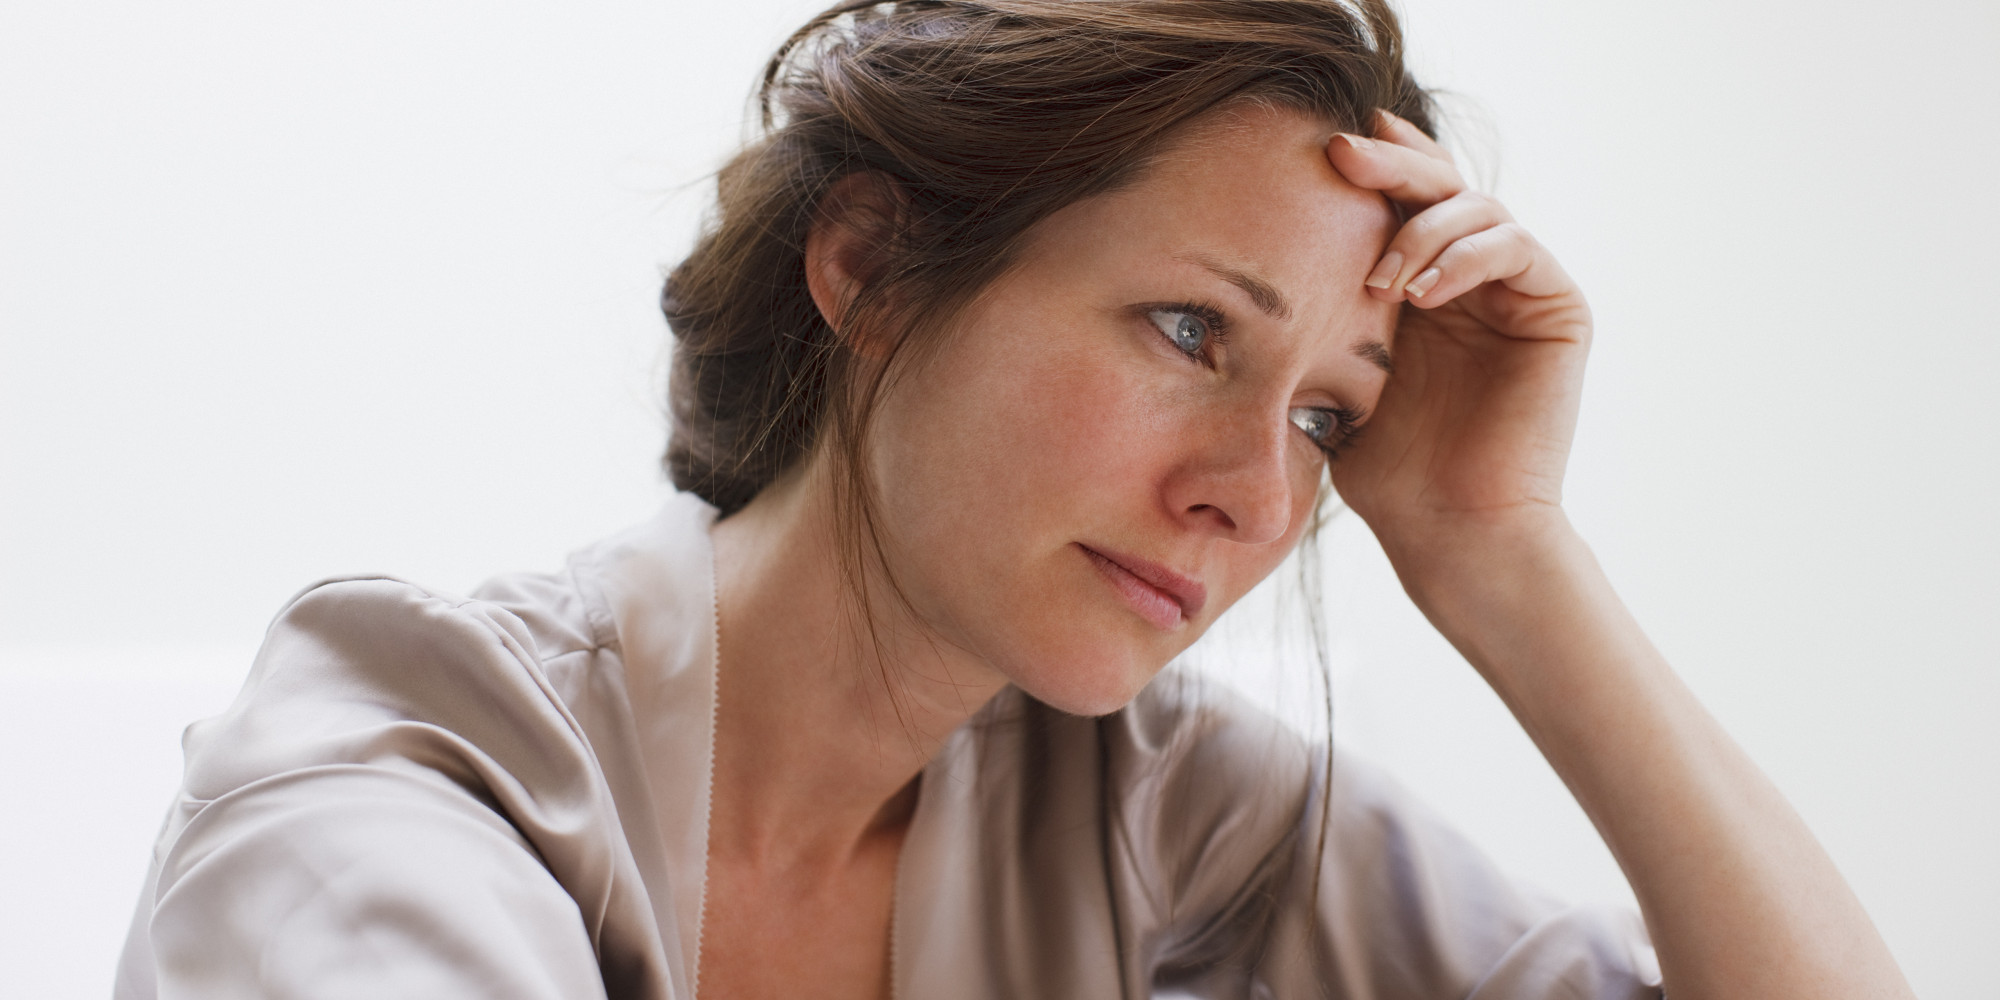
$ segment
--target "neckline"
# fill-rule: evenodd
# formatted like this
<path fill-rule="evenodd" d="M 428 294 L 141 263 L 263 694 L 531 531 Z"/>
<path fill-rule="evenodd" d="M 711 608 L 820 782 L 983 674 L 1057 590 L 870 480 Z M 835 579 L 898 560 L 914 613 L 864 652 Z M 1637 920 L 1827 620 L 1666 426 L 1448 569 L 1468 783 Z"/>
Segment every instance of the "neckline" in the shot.
<path fill-rule="evenodd" d="M 698 533 L 705 551 L 708 638 L 704 668 L 707 698 L 706 749 L 700 795 L 701 845 L 693 933 L 680 935 L 693 941 L 686 963 L 690 1000 L 702 1000 L 699 983 L 708 908 L 709 866 L 709 832 L 712 822 L 721 695 L 722 642 L 717 551 L 712 532 L 719 520 L 712 506 Z M 895 1000 L 904 993 L 905 921 L 901 918 L 910 906 L 911 879 L 907 874 L 913 853 L 919 854 L 918 864 L 934 865 L 939 857 L 934 845 L 920 837 L 934 826 L 924 819 L 935 796 L 927 793 L 941 779 L 932 773 L 947 770 L 946 755 L 962 736 L 962 730 L 953 733 L 912 780 L 918 783 L 916 797 L 897 854 L 891 885 L 886 979 L 888 1000 Z M 922 842 L 921 852 L 911 849 Z"/>

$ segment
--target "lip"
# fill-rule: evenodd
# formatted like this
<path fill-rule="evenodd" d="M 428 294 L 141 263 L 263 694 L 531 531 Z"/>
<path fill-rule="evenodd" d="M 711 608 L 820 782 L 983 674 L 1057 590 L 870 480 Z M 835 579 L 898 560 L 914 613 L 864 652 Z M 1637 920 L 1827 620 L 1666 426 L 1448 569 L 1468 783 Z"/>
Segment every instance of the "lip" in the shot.
<path fill-rule="evenodd" d="M 1135 556 L 1076 543 L 1095 566 L 1141 617 L 1162 630 L 1171 630 L 1196 616 L 1206 602 L 1206 589 L 1200 582 L 1154 562 Z"/>

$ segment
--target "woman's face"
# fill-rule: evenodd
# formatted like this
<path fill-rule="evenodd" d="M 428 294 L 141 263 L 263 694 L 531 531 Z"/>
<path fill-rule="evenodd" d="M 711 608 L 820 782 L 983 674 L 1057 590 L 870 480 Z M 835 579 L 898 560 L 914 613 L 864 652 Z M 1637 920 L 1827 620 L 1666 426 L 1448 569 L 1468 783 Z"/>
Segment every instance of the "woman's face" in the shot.
<path fill-rule="evenodd" d="M 1285 557 L 1303 531 L 1324 472 L 1322 444 L 1337 445 L 1343 421 L 1365 418 L 1381 391 L 1397 307 L 1366 296 L 1363 282 L 1398 221 L 1383 198 L 1341 180 L 1324 155 L 1331 128 L 1292 112 L 1250 108 L 1223 113 L 1187 130 L 1135 184 L 1070 206 L 1037 226 L 1018 264 L 969 307 L 940 350 L 881 400 L 870 453 L 886 559 L 926 628 L 1041 700 L 1072 713 L 1100 714 L 1117 709 Z"/>

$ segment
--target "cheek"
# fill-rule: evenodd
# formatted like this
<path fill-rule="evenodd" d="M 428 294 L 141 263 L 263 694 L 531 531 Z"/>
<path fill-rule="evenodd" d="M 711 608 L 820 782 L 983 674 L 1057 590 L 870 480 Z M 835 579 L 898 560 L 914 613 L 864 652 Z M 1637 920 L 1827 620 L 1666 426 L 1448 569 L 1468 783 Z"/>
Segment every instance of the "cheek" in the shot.
<path fill-rule="evenodd" d="M 1105 484 L 1135 484 L 1147 462 L 1146 447 L 1169 416 L 1148 404 L 1149 393 L 1130 365 L 1119 364 L 1087 349 L 1088 332 L 1043 329 L 1036 337 L 992 341 L 985 349 L 965 351 L 945 360 L 925 378 L 924 401 L 910 414 L 916 422 L 905 455 L 908 462 L 923 465 L 922 477 L 949 483 L 951 491 L 982 506 L 1015 513 L 1008 520 L 1057 509 L 1076 514 L 1077 494 L 1094 492 Z"/>
<path fill-rule="evenodd" d="M 1023 386 L 1016 398 L 1024 409 L 1020 422 L 1034 429 L 1024 433 L 1031 460 L 1025 471 L 1047 489 L 1067 482 L 1070 491 L 1113 486 L 1123 489 L 1141 484 L 1167 415 L 1160 412 L 1144 380 L 1124 366 L 1071 364 L 1052 367 L 1033 385 Z"/>
<path fill-rule="evenodd" d="M 1118 373 L 1088 360 L 1074 345 L 1080 334 L 1025 321 L 1011 324 L 969 323 L 955 341 L 885 397 L 874 427 L 871 461 L 886 522 L 921 550 L 953 552 L 991 572 L 1072 530 L 1096 481 L 1130 473 L 1124 448 L 1133 393 Z"/>

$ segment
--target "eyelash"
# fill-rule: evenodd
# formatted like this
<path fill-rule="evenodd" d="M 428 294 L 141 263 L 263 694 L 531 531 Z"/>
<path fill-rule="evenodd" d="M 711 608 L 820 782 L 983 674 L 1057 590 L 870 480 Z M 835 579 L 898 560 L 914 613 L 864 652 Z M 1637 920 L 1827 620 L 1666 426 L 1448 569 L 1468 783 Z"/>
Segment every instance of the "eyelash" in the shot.
<path fill-rule="evenodd" d="M 1335 460 L 1341 451 L 1352 444 L 1362 431 L 1361 421 L 1364 414 L 1355 409 L 1343 406 L 1317 407 L 1334 419 L 1334 431 L 1325 442 L 1315 442 L 1316 446 L 1323 452 L 1329 462 Z"/>
<path fill-rule="evenodd" d="M 1187 354 L 1169 340 L 1169 345 L 1189 360 L 1213 368 L 1214 360 L 1211 347 L 1228 343 L 1228 322 L 1221 309 L 1206 301 L 1187 301 L 1146 306 L 1144 311 L 1149 315 L 1154 312 L 1178 312 L 1193 316 L 1206 324 L 1208 335 L 1199 356 Z M 1328 415 L 1335 421 L 1333 431 L 1325 441 L 1312 441 L 1330 463 L 1361 433 L 1362 412 L 1346 406 L 1314 407 Z"/>
<path fill-rule="evenodd" d="M 1225 315 L 1219 307 L 1202 300 L 1148 306 L 1146 312 L 1178 312 L 1193 316 L 1204 323 L 1208 332 L 1208 336 L 1199 355 L 1188 355 L 1183 350 L 1179 353 L 1193 360 L 1214 368 L 1213 346 L 1228 344 L 1229 325 Z M 1180 348 L 1169 342 L 1179 352 Z"/>

